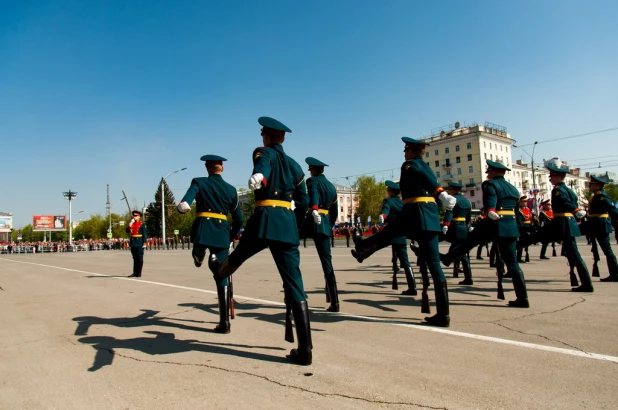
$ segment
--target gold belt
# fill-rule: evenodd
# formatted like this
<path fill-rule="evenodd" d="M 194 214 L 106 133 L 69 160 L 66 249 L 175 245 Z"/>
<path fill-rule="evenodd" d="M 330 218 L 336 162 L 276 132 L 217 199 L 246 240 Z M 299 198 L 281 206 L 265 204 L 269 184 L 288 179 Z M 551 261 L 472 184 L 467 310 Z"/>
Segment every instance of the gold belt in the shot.
<path fill-rule="evenodd" d="M 466 218 L 464 217 L 455 217 L 457 218 L 452 218 L 452 221 L 461 222 L 465 222 L 466 220 Z"/>
<path fill-rule="evenodd" d="M 571 213 L 556 213 L 555 212 L 554 217 L 573 217 L 573 214 Z"/>
<path fill-rule="evenodd" d="M 258 207 L 269 207 L 267 206 L 276 207 L 280 207 L 284 208 L 291 209 L 291 203 L 286 201 L 276 200 L 272 200 L 268 199 L 270 200 L 262 200 L 256 201 L 255 206 Z"/>
<path fill-rule="evenodd" d="M 322 214 L 327 215 L 329 214 L 329 210 L 323 209 L 318 209 L 318 213 Z"/>
<path fill-rule="evenodd" d="M 589 214 L 589 217 L 606 218 L 609 218 L 609 214 L 605 213 L 606 214 Z"/>
<path fill-rule="evenodd" d="M 514 210 L 498 210 L 496 213 L 499 215 L 515 215 L 515 214 Z"/>
<path fill-rule="evenodd" d="M 196 214 L 197 217 L 201 217 L 214 218 L 227 220 L 227 216 L 222 214 L 209 212 L 200 212 Z"/>
<path fill-rule="evenodd" d="M 531 224 L 531 221 L 523 221 L 522 224 Z"/>
<path fill-rule="evenodd" d="M 134 238 L 139 238 L 143 236 L 141 234 L 135 235 L 132 234 L 131 237 Z"/>
<path fill-rule="evenodd" d="M 404 205 L 405 204 L 412 203 L 417 203 L 421 202 L 428 203 L 434 203 L 436 202 L 434 198 L 429 196 L 420 196 L 418 197 L 411 197 L 403 200 Z"/>

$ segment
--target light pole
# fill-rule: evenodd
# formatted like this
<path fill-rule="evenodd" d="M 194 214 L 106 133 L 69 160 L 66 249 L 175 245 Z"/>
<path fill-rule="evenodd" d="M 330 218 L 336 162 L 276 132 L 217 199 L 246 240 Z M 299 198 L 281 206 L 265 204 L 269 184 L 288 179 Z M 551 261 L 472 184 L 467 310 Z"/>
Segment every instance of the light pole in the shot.
<path fill-rule="evenodd" d="M 164 183 L 166 178 L 171 175 L 187 169 L 186 167 L 181 169 L 173 171 L 169 173 L 165 176 L 162 178 L 161 187 L 161 196 L 162 218 L 162 238 L 164 242 L 164 250 L 167 243 L 166 238 L 165 214 L 164 192 L 164 188 L 165 184 Z"/>
<path fill-rule="evenodd" d="M 520 149 L 526 153 L 531 159 L 532 174 L 533 182 L 533 191 L 535 202 L 534 200 L 535 212 L 537 216 L 538 214 L 537 191 L 536 184 L 535 170 L 534 159 L 534 155 L 535 149 L 539 141 L 535 141 L 533 145 L 532 155 L 531 155 L 524 149 L 514 144 L 513 143 L 513 147 Z"/>
<path fill-rule="evenodd" d="M 350 215 L 351 215 L 350 219 L 351 227 L 354 226 L 354 210 L 353 195 L 352 186 L 350 182 L 349 177 L 346 177 L 346 181 L 347 179 L 349 186 L 350 184 Z"/>
<path fill-rule="evenodd" d="M 71 213 L 72 213 L 71 201 L 75 199 L 76 199 L 77 194 L 78 193 L 70 190 L 67 192 L 63 192 L 63 197 L 69 201 L 69 244 L 72 244 L 72 217 Z"/>

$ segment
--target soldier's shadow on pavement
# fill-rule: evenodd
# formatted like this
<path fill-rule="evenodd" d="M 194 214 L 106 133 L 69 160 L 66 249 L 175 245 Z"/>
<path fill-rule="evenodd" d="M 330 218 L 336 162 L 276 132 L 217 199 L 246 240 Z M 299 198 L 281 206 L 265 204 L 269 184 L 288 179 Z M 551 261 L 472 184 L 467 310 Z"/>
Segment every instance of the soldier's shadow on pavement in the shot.
<path fill-rule="evenodd" d="M 286 350 L 281 348 L 207 342 L 191 339 L 185 340 L 177 339 L 173 333 L 167 333 L 156 331 L 145 331 L 146 334 L 155 335 L 155 337 L 140 337 L 128 339 L 119 339 L 108 336 L 89 336 L 80 338 L 79 342 L 92 345 L 96 352 L 94 362 L 88 371 L 96 371 L 107 365 L 111 365 L 118 349 L 128 349 L 138 351 L 150 355 L 166 355 L 194 351 L 212 354 L 217 354 L 278 363 L 285 363 L 289 361 L 283 356 L 276 356 L 262 353 L 236 349 L 259 349 Z"/>

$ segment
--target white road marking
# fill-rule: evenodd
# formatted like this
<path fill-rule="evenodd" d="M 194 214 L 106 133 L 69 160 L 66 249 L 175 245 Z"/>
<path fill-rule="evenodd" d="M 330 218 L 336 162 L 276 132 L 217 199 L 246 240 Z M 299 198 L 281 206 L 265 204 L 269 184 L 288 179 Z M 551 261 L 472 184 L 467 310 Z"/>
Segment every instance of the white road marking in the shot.
<path fill-rule="evenodd" d="M 618 357 L 569 349 L 555 347 L 512 340 L 474 334 L 423 325 L 408 324 L 399 322 L 392 320 L 345 313 L 331 313 L 329 314 L 383 323 L 403 327 L 461 337 L 489 342 L 497 343 L 532 349 L 585 358 L 601 360 L 618 363 Z M 26 264 L 61 270 L 111 278 L 116 279 L 186 290 L 212 294 L 217 292 L 204 289 L 197 288 L 125 277 L 118 277 L 110 275 L 87 271 L 37 263 L 0 258 L 0 260 L 17 263 Z M 248 300 L 271 305 L 284 306 L 284 303 L 242 296 L 240 295 L 233 295 L 238 299 Z M 318 311 L 325 311 L 325 309 L 311 308 L 311 310 Z"/>

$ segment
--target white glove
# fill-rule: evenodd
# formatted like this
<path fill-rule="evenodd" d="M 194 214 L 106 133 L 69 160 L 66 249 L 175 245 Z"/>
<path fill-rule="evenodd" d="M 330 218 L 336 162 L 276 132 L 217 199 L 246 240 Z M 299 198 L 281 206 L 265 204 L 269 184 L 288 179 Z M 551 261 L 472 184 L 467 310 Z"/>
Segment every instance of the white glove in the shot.
<path fill-rule="evenodd" d="M 446 210 L 451 210 L 455 207 L 456 203 L 456 198 L 450 195 L 445 191 L 442 191 L 439 196 L 439 198 L 442 202 L 443 203 Z"/>
<path fill-rule="evenodd" d="M 445 225 L 443 225 L 442 229 L 442 233 L 446 235 L 449 227 Z"/>
<path fill-rule="evenodd" d="M 468 232 L 472 232 L 474 230 L 474 226 L 473 228 L 472 226 L 468 228 Z"/>
<path fill-rule="evenodd" d="M 261 188 L 264 177 L 262 173 L 256 173 L 251 176 L 248 182 L 248 186 L 250 190 L 256 190 Z"/>
<path fill-rule="evenodd" d="M 487 214 L 487 217 L 495 221 L 499 220 L 501 217 L 500 215 L 493 211 L 489 211 Z"/>
<path fill-rule="evenodd" d="M 144 250 L 147 246 L 148 245 L 143 245 Z"/>
<path fill-rule="evenodd" d="M 317 225 L 320 225 L 321 223 L 321 216 L 317 210 L 313 210 L 311 213 L 312 217 L 313 217 L 314 221 Z"/>
<path fill-rule="evenodd" d="M 186 202 L 185 201 L 181 201 L 178 205 L 177 208 L 179 212 L 184 214 L 185 213 L 190 211 L 191 209 L 190 205 Z"/>
<path fill-rule="evenodd" d="M 379 218 L 379 223 L 382 224 L 385 222 L 385 219 L 382 213 L 381 215 L 380 213 Z"/>
<path fill-rule="evenodd" d="M 575 215 L 575 217 L 579 219 L 584 217 L 585 215 L 586 217 L 586 211 L 584 210 L 578 210 L 580 211 L 576 211 L 574 215 Z"/>
<path fill-rule="evenodd" d="M 133 219 L 131 219 L 129 223 L 129 227 L 130 227 L 134 224 L 135 220 Z"/>

